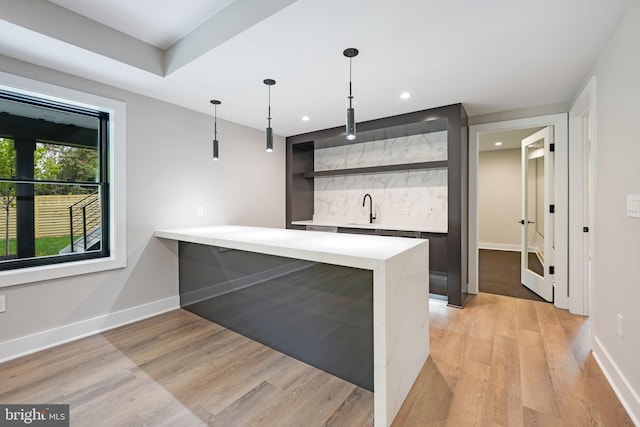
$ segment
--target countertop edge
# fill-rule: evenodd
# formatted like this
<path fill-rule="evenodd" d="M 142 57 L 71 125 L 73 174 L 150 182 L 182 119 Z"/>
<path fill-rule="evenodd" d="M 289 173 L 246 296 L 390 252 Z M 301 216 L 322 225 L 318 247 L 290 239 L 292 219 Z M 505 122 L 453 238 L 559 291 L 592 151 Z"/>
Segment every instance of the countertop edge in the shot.
<path fill-rule="evenodd" d="M 298 221 L 291 221 L 290 225 L 305 225 L 327 227 L 350 228 L 392 231 L 409 231 L 429 233 L 440 234 L 447 234 L 449 230 L 441 228 L 416 227 L 404 226 L 391 226 L 384 224 L 354 224 L 325 221 L 303 220 Z"/>
<path fill-rule="evenodd" d="M 390 259 L 409 250 L 425 241 L 417 238 L 415 244 L 405 246 L 396 253 L 387 253 L 387 255 L 359 253 L 352 254 L 325 248 L 310 247 L 306 248 L 302 245 L 287 245 L 282 242 L 264 242 L 243 240 L 231 235 L 225 239 L 225 232 L 219 232 L 217 236 L 215 232 L 216 226 L 206 227 L 172 229 L 159 229 L 154 232 L 154 237 L 166 239 L 213 246 L 220 246 L 232 249 L 263 253 L 267 254 L 347 266 L 372 270 L 383 264 Z M 255 227 L 239 227 L 249 231 L 256 230 L 270 230 L 265 228 Z M 313 233 L 308 231 L 282 229 L 282 231 L 297 233 Z M 314 232 L 323 237 L 328 237 L 326 233 Z M 397 237 L 383 237 L 385 238 L 407 240 Z M 367 236 L 369 237 L 384 238 L 380 236 Z M 345 233 L 338 236 L 347 236 Z"/>

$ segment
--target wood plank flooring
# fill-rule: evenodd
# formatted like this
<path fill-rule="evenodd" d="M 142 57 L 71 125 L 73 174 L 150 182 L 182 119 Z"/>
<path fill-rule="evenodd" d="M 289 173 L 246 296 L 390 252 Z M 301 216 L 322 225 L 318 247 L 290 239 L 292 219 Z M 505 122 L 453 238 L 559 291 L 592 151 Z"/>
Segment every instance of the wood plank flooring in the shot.
<path fill-rule="evenodd" d="M 598 366 L 589 349 L 589 319 L 557 309 L 551 304 L 485 293 L 481 293 L 471 299 L 462 311 L 433 300 L 430 305 L 431 355 L 394 422 L 392 427 L 409 426 L 607 426 L 634 426 Z"/>
<path fill-rule="evenodd" d="M 373 394 L 266 347 L 183 310 L 177 310 L 104 333 L 0 364 L 0 403 L 70 403 L 72 426 L 292 426 L 371 426 L 373 413 Z M 589 352 L 589 320 L 555 309 L 552 305 L 489 294 L 478 294 L 461 310 L 431 301 L 431 355 L 392 426 L 632 426 L 630 420 Z"/>
<path fill-rule="evenodd" d="M 373 412 L 373 394 L 345 381 L 296 360 L 184 310 L 177 310 L 101 334 L 0 364 L 0 403 L 70 403 L 71 426 L 277 426 L 300 425 L 302 419 L 308 426 L 335 425 L 370 425 Z"/>

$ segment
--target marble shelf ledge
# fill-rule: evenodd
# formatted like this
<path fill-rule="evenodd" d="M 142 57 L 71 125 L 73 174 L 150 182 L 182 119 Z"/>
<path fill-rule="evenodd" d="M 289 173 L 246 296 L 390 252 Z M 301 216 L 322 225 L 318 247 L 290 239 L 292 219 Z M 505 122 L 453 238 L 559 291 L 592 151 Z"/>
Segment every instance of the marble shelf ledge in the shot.
<path fill-rule="evenodd" d="M 228 225 L 155 231 L 155 236 L 160 238 L 228 248 L 372 270 L 373 274 L 373 343 L 374 413 L 375 426 L 390 426 L 429 355 L 429 262 L 429 246 L 427 240 L 395 237 L 318 232 L 302 230 L 260 228 Z"/>
<path fill-rule="evenodd" d="M 290 225 L 313 226 L 347 228 L 356 228 L 374 230 L 401 231 L 408 231 L 446 234 L 448 231 L 446 225 L 437 224 L 409 225 L 397 225 L 382 223 L 375 223 L 371 224 L 367 223 L 346 222 L 326 220 L 302 220 L 300 221 L 292 221 Z"/>
<path fill-rule="evenodd" d="M 390 172 L 398 172 L 414 170 L 441 169 L 447 169 L 448 163 L 445 159 L 441 161 L 433 161 L 414 163 L 394 164 L 374 166 L 353 168 L 328 170 L 322 170 L 306 172 L 304 174 L 304 178 L 311 178 L 331 176 L 351 175 L 356 174 L 366 174 Z"/>

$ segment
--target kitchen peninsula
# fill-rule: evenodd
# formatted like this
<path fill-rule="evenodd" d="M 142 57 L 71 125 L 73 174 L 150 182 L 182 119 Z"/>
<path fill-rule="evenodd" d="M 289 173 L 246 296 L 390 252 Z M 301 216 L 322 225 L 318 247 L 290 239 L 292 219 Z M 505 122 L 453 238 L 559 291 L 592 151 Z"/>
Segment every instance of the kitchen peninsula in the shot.
<path fill-rule="evenodd" d="M 242 333 L 267 345 L 290 355 L 374 391 L 375 426 L 390 426 L 429 354 L 428 296 L 428 241 L 419 239 L 235 226 L 206 227 L 155 231 L 157 237 L 178 241 L 180 270 L 180 298 L 182 307 L 233 329 L 237 325 Z M 343 370 L 341 364 L 351 367 Z"/>

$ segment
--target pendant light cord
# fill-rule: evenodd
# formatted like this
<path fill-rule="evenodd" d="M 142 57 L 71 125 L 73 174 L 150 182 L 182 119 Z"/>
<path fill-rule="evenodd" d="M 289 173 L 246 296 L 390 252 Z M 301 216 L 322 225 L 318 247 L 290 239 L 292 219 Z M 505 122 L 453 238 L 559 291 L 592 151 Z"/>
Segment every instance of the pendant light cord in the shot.
<path fill-rule="evenodd" d="M 214 139 L 217 139 L 217 105 L 214 105 Z"/>
<path fill-rule="evenodd" d="M 350 56 L 349 61 L 349 98 L 349 108 L 352 108 L 352 98 L 353 100 L 352 91 L 352 59 Z"/>
<path fill-rule="evenodd" d="M 270 89 L 271 85 L 269 85 L 268 88 L 268 127 L 270 127 L 271 116 L 270 99 Z"/>

